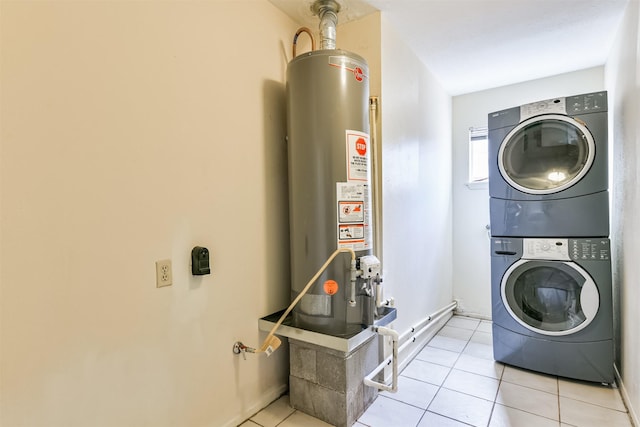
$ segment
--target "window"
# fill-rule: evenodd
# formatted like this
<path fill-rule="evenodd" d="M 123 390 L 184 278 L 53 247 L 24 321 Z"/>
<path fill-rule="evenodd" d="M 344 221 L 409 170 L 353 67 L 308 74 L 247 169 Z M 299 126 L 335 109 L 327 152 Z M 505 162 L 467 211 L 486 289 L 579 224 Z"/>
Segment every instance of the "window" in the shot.
<path fill-rule="evenodd" d="M 488 129 L 483 127 L 484 128 L 469 128 L 469 169 L 468 184 L 485 183 L 488 181 Z"/>

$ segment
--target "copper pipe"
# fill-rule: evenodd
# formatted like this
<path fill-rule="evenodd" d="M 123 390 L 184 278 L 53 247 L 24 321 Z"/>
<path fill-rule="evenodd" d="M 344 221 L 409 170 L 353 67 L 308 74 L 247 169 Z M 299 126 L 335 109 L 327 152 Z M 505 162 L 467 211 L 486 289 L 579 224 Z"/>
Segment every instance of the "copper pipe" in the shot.
<path fill-rule="evenodd" d="M 293 57 L 292 59 L 296 57 L 296 50 L 297 40 L 300 34 L 304 32 L 308 34 L 311 40 L 311 51 L 315 50 L 315 40 L 312 33 L 310 29 L 306 27 L 302 27 L 297 30 L 293 39 L 292 51 Z"/>

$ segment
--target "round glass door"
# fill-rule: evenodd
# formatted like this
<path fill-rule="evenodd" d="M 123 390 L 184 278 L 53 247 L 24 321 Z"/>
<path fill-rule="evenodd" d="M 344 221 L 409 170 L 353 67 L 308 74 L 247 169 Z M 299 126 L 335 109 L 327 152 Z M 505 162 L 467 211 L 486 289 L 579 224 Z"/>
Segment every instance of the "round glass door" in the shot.
<path fill-rule="evenodd" d="M 498 156 L 498 165 L 503 178 L 513 187 L 528 194 L 548 194 L 561 191 L 575 184 L 587 173 L 593 162 L 595 154 L 595 144 L 591 134 L 585 125 L 568 116 L 556 114 L 546 114 L 525 120 L 508 133 L 501 145 Z"/>
<path fill-rule="evenodd" d="M 599 305 L 599 295 L 595 284 L 589 274 L 576 264 L 569 262 L 520 260 L 512 265 L 504 275 L 501 285 L 502 300 L 507 310 L 516 321 L 529 330 L 546 335 L 566 335 L 574 333 L 586 327 L 596 315 Z"/>

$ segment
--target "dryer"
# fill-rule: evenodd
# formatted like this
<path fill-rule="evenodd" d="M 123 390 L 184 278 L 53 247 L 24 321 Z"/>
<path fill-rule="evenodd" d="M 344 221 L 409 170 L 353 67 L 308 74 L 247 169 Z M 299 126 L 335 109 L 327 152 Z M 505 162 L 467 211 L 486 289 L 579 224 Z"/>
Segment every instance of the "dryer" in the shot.
<path fill-rule="evenodd" d="M 490 216 L 493 236 L 532 237 L 605 237 L 609 235 L 607 92 L 596 92 L 587 94 L 541 101 L 492 113 L 488 116 Z"/>
<path fill-rule="evenodd" d="M 610 383 L 614 382 L 613 357 L 613 321 L 610 240 L 605 238 L 580 239 L 568 238 L 503 238 L 492 238 L 492 256 L 491 261 L 492 293 L 493 347 L 495 361 L 548 374 L 588 381 Z"/>

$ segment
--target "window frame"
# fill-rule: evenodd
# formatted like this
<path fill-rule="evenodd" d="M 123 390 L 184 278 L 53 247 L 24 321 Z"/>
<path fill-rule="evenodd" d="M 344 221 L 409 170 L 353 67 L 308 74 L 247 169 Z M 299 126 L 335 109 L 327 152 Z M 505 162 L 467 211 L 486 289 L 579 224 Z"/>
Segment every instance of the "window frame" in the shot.
<path fill-rule="evenodd" d="M 470 127 L 468 131 L 468 157 L 467 180 L 466 185 L 471 189 L 482 189 L 488 186 L 489 165 L 488 156 L 488 127 Z M 478 163 L 484 163 L 483 170 L 479 170 L 486 173 L 479 173 Z M 478 143 L 483 143 L 485 147 L 478 150 Z M 479 159 L 480 155 L 483 159 Z"/>

